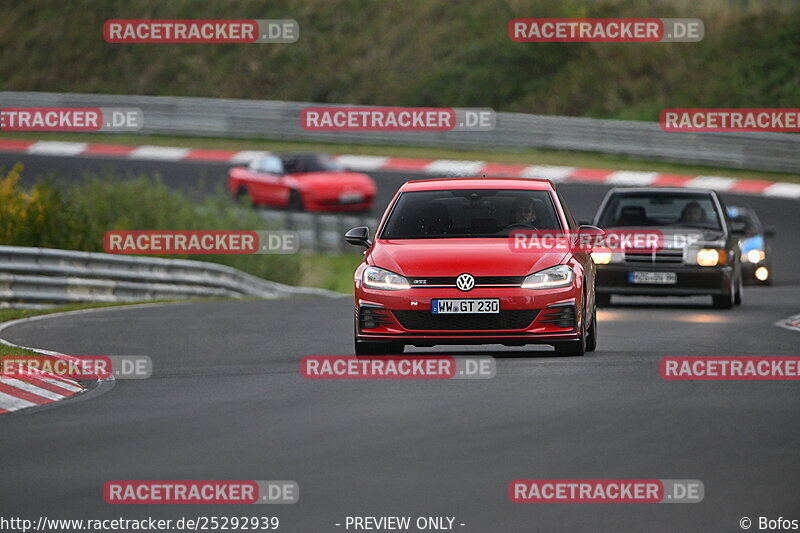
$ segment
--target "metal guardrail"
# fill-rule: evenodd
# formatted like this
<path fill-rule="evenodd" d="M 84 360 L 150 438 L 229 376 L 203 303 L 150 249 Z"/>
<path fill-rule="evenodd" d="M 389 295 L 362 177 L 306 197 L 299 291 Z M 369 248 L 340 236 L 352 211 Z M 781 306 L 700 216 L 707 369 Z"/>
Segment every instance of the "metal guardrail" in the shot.
<path fill-rule="evenodd" d="M 22 92 L 0 92 L 0 107 L 50 106 L 117 107 L 138 107 L 144 111 L 144 126 L 140 133 L 149 134 L 243 138 L 265 138 L 285 140 L 445 147 L 465 149 L 519 149 L 534 148 L 598 152 L 688 163 L 710 164 L 725 167 L 790 172 L 800 172 L 800 135 L 781 133 L 679 133 L 662 131 L 657 123 L 538 115 L 519 113 L 497 113 L 495 130 L 491 131 L 417 132 L 315 132 L 303 130 L 300 125 L 300 111 L 305 107 L 331 105 L 293 102 L 184 97 Z"/>
<path fill-rule="evenodd" d="M 345 232 L 353 227 L 364 226 L 370 227 L 370 234 L 373 236 L 380 219 L 370 216 L 360 216 L 273 210 L 269 209 L 259 209 L 259 213 L 267 228 L 296 231 L 299 237 L 301 253 L 311 251 L 318 253 L 361 253 L 363 249 L 347 244 L 343 237 Z"/>
<path fill-rule="evenodd" d="M 225 297 L 240 298 L 250 296 L 267 299 L 299 295 L 339 297 L 344 295 L 322 289 L 290 286 L 261 279 L 230 267 L 209 262 L 142 257 L 52 249 L 8 246 L 0 246 L 0 302 L 27 303 L 125 302 L 166 299 Z"/>

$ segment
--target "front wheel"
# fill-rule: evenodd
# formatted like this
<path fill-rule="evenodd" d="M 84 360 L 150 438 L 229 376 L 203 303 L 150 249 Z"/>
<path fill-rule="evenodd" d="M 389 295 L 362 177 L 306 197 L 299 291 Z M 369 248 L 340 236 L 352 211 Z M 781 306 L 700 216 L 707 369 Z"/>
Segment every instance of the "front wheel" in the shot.
<path fill-rule="evenodd" d="M 597 324 L 596 309 L 594 309 L 592 315 L 592 323 L 589 329 L 586 340 L 586 351 L 591 352 L 595 351 L 597 346 Z"/>
<path fill-rule="evenodd" d="M 554 346 L 556 355 L 569 356 L 583 356 L 587 350 L 587 337 L 585 323 L 585 321 L 581 328 L 581 334 L 578 340 L 560 342 Z"/>
<path fill-rule="evenodd" d="M 743 280 L 743 276 L 740 271 L 738 279 L 738 283 L 736 285 L 736 289 L 734 297 L 734 305 L 742 305 Z"/>
<path fill-rule="evenodd" d="M 720 295 L 712 295 L 713 307 L 719 309 L 732 309 L 735 304 L 736 282 L 735 278 L 732 277 L 729 284 L 728 291 Z"/>

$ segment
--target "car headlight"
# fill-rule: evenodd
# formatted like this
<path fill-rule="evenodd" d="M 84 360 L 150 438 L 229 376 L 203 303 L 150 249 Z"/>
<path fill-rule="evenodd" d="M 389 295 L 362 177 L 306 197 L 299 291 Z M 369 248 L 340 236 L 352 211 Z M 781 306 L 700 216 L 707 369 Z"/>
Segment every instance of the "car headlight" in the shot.
<path fill-rule="evenodd" d="M 610 252 L 591 252 L 591 256 L 595 264 L 605 265 L 611 263 L 612 253 Z"/>
<path fill-rule="evenodd" d="M 521 286 L 522 288 L 531 289 L 536 289 L 557 288 L 570 286 L 573 282 L 574 276 L 573 270 L 567 265 L 557 265 L 532 274 L 526 277 Z"/>
<path fill-rule="evenodd" d="M 716 266 L 719 264 L 725 264 L 726 260 L 726 255 L 725 251 L 712 248 L 703 248 L 698 251 L 696 255 L 696 261 L 699 266 Z"/>
<path fill-rule="evenodd" d="M 362 280 L 365 287 L 374 289 L 391 290 L 398 290 L 409 289 L 410 285 L 406 278 L 390 271 L 378 267 L 370 266 L 363 271 Z"/>
<path fill-rule="evenodd" d="M 742 254 L 742 260 L 746 262 L 754 263 L 758 263 L 765 260 L 765 251 L 756 249 L 751 249 L 746 254 Z"/>

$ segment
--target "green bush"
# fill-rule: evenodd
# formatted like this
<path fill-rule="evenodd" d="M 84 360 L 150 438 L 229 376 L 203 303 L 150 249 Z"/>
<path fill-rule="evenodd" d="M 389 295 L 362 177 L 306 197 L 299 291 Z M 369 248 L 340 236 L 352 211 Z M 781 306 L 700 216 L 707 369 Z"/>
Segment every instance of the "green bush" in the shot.
<path fill-rule="evenodd" d="M 47 181 L 39 182 L 28 191 L 19 185 L 21 165 L 16 165 L 0 182 L 0 244 L 41 247 L 98 252 L 103 252 L 103 235 L 110 230 L 265 230 L 265 223 L 255 212 L 239 208 L 224 194 L 199 198 L 190 198 L 179 192 L 167 188 L 159 179 L 142 176 L 126 180 L 92 177 L 64 188 L 57 188 Z M 297 255 L 172 255 L 163 257 L 202 260 L 225 264 L 263 278 L 290 284 L 300 283 L 302 277 L 301 258 Z"/>

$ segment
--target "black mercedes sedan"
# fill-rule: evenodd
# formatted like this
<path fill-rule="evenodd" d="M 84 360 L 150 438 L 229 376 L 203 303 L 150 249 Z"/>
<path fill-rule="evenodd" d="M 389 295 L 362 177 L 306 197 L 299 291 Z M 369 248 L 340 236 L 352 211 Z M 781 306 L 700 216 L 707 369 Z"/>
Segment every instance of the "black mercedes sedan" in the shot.
<path fill-rule="evenodd" d="M 658 246 L 648 249 L 602 251 L 596 249 L 592 255 L 597 267 L 597 300 L 599 305 L 611 305 L 611 295 L 682 296 L 710 295 L 715 308 L 728 309 L 742 302 L 742 269 L 738 242 L 743 230 L 729 218 L 725 205 L 716 192 L 711 190 L 676 188 L 614 188 L 606 195 L 595 217 L 594 224 L 603 229 L 657 231 L 661 236 Z"/>

